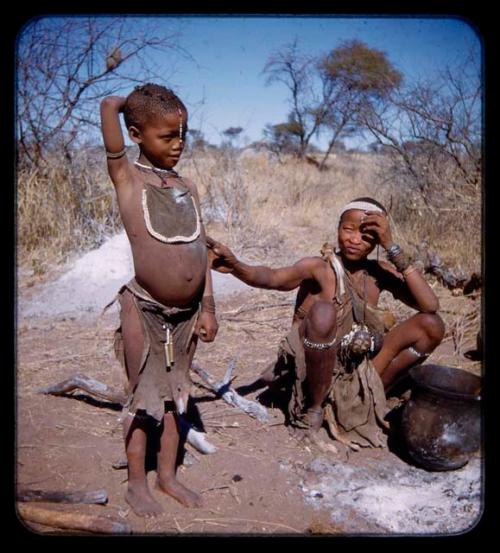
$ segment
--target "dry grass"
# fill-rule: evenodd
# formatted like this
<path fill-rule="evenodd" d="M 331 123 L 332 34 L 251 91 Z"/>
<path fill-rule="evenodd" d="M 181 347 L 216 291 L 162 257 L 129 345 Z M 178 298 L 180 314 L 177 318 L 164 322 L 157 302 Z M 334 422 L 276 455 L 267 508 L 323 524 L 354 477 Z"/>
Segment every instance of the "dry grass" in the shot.
<path fill-rule="evenodd" d="M 82 151 L 72 165 L 57 159 L 45 167 L 38 167 L 34 169 L 20 169 L 17 178 L 17 232 L 18 260 L 21 265 L 30 267 L 34 274 L 40 274 L 48 270 L 49 266 L 63 261 L 71 254 L 97 247 L 110 235 L 115 233 L 121 226 L 114 190 L 102 164 L 95 161 L 88 152 Z"/>
<path fill-rule="evenodd" d="M 179 166 L 180 173 L 196 182 L 200 192 L 205 222 L 210 233 L 226 242 L 249 261 L 265 261 L 272 264 L 288 263 L 303 256 L 317 254 L 324 240 L 335 241 L 337 217 L 340 207 L 357 196 L 373 196 L 390 208 L 395 238 L 411 252 L 415 245 L 426 239 L 444 260 L 469 272 L 480 269 L 481 251 L 480 193 L 464 202 L 431 210 L 413 193 L 387 177 L 382 157 L 374 155 L 344 154 L 332 158 L 329 170 L 320 172 L 312 165 L 289 159 L 284 164 L 274 161 L 264 154 L 237 154 L 229 150 L 185 155 Z M 45 266 L 59 262 L 70 253 L 82 251 L 100 245 L 106 237 L 121 228 L 114 192 L 101 157 L 95 162 L 88 153 L 82 152 L 72 167 L 60 161 L 52 163 L 50 167 L 29 172 L 20 170 L 18 177 L 18 233 L 19 259 L 24 266 L 29 265 L 34 273 L 43 271 Z"/>

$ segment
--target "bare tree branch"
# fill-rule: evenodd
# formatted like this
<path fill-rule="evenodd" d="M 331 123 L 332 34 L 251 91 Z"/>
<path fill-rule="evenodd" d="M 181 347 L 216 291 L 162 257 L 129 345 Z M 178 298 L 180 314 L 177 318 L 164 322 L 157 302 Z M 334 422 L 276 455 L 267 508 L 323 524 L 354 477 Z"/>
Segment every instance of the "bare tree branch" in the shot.
<path fill-rule="evenodd" d="M 178 44 L 179 33 L 148 27 L 148 33 L 141 32 L 141 25 L 131 18 L 101 17 L 58 17 L 37 19 L 25 28 L 19 41 L 17 56 L 17 127 L 20 156 L 32 162 L 41 160 L 62 141 L 69 152 L 83 137 L 88 129 L 98 126 L 98 101 L 103 97 L 117 92 L 126 85 L 150 80 L 154 77 L 158 82 L 164 82 L 164 76 L 157 75 L 150 53 L 158 51 L 175 53 L 184 57 L 189 56 Z M 80 123 L 79 133 L 74 133 L 75 123 Z"/>

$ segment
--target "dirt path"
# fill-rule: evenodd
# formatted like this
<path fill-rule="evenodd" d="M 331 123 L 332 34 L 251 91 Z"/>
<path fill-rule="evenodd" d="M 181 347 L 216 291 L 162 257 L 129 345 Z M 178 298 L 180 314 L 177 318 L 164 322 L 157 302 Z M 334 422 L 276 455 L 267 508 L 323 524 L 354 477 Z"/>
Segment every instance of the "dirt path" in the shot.
<path fill-rule="evenodd" d="M 52 509 L 82 513 L 111 514 L 128 521 L 135 534 L 284 534 L 451 533 L 468 529 L 476 520 L 480 506 L 480 459 L 477 455 L 464 469 L 447 473 L 430 473 L 408 465 L 391 452 L 379 450 L 350 453 L 337 443 L 337 453 L 324 453 L 298 443 L 283 424 L 283 413 L 276 406 L 269 406 L 272 422 L 264 425 L 225 403 L 200 386 L 194 386 L 193 400 L 201 415 L 210 441 L 218 448 L 214 454 L 202 455 L 187 444 L 183 463 L 179 468 L 179 480 L 203 494 L 204 508 L 187 510 L 168 497 L 155 492 L 166 513 L 150 521 L 133 515 L 125 501 L 126 472 L 112 467 L 124 455 L 118 413 L 112 406 L 84 400 L 83 396 L 56 397 L 39 394 L 37 390 L 81 372 L 120 390 L 123 382 L 122 372 L 112 353 L 111 337 L 117 318 L 112 310 L 99 319 L 96 312 L 22 310 L 18 321 L 17 412 L 17 464 L 19 484 L 36 489 L 79 490 L 106 489 L 110 500 L 106 506 L 74 505 L 46 505 Z M 235 386 L 248 383 L 274 358 L 277 343 L 288 327 L 294 294 L 240 289 L 231 295 L 223 282 L 218 289 L 219 336 L 214 344 L 200 344 L 195 359 L 219 379 L 232 359 L 237 359 Z M 456 356 L 456 339 L 448 338 L 433 356 L 433 362 L 451 363 L 477 373 L 480 365 Z M 40 301 L 42 288 L 22 279 L 19 291 L 24 309 Z M 444 309 L 467 312 L 471 304 L 443 292 Z M 48 532 L 49 528 L 33 524 L 35 531 Z M 474 345 L 463 340 L 462 350 Z M 153 484 L 155 472 L 148 473 Z M 258 391 L 247 397 L 256 399 Z"/>

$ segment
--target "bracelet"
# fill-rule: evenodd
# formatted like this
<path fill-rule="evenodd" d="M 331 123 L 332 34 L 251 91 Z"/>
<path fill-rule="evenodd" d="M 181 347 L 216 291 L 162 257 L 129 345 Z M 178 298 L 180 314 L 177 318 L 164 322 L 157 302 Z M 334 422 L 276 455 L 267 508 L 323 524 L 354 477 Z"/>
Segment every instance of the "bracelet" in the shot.
<path fill-rule="evenodd" d="M 403 251 L 401 247 L 397 244 L 393 244 L 386 249 L 388 259 L 395 265 L 397 270 L 402 273 L 404 271 L 410 266 L 410 262 L 409 258 Z"/>
<path fill-rule="evenodd" d="M 106 157 L 109 159 L 118 159 L 122 157 L 126 154 L 126 148 L 123 148 L 120 152 L 114 153 L 106 151 Z"/>
<path fill-rule="evenodd" d="M 407 278 L 408 275 L 418 270 L 418 267 L 409 265 L 406 269 L 402 271 L 403 277 L 406 278 Z"/>
<path fill-rule="evenodd" d="M 321 350 L 329 349 L 330 348 L 335 345 L 336 341 L 335 337 L 331 342 L 325 343 L 319 343 L 308 340 L 306 336 L 303 340 L 303 342 L 304 346 L 310 349 Z"/>
<path fill-rule="evenodd" d="M 402 249 L 401 248 L 398 244 L 394 243 L 393 242 L 386 250 L 387 254 L 389 258 L 396 256 L 401 253 L 402 253 Z"/>
<path fill-rule="evenodd" d="M 215 314 L 216 310 L 215 302 L 214 300 L 214 296 L 212 295 L 206 295 L 208 296 L 203 296 L 201 302 L 201 311 Z"/>
<path fill-rule="evenodd" d="M 410 260 L 408 256 L 401 251 L 402 252 L 397 255 L 390 259 L 390 260 L 395 266 L 397 270 L 401 273 L 403 273 L 410 265 Z"/>

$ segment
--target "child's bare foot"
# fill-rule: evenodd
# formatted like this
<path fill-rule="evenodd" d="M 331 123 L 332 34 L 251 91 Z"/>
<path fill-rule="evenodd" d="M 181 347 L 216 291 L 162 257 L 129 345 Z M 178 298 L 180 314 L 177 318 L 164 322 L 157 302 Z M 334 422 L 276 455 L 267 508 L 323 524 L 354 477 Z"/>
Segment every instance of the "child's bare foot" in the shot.
<path fill-rule="evenodd" d="M 134 513 L 139 516 L 146 517 L 154 517 L 164 512 L 161 506 L 152 496 L 146 484 L 144 483 L 133 484 L 129 483 L 128 489 L 125 498 L 127 502 L 131 507 Z"/>
<path fill-rule="evenodd" d="M 158 488 L 178 501 L 183 505 L 187 507 L 201 507 L 203 503 L 201 496 L 187 488 L 174 477 L 172 478 L 162 478 L 158 475 L 157 484 Z"/>

